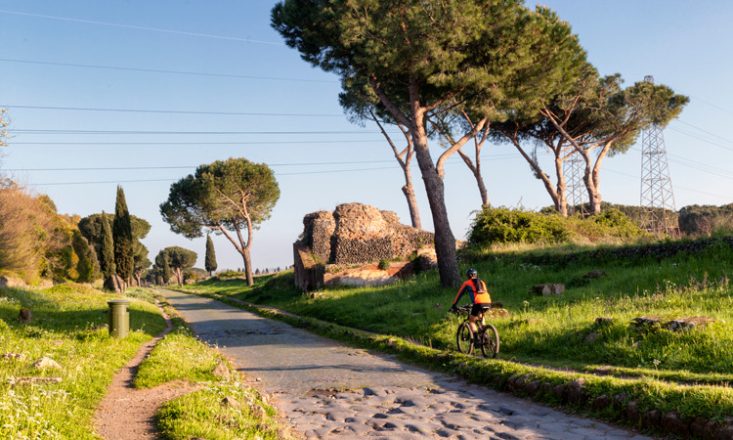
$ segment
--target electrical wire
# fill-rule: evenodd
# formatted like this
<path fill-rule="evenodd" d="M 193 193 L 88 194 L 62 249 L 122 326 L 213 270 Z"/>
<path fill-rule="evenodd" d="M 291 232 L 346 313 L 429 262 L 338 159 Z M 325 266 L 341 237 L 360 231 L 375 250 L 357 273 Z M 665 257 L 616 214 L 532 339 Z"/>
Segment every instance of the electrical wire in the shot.
<path fill-rule="evenodd" d="M 322 83 L 338 83 L 338 80 L 328 80 L 282 77 L 247 75 L 228 73 L 204 72 L 177 70 L 133 67 L 75 63 L 48 61 L 21 59 L 9 58 L 0 58 L 0 62 L 51 66 L 62 67 L 86 68 L 147 73 L 156 73 L 182 75 L 194 76 L 228 78 L 254 80 L 290 81 L 295 82 Z"/>
<path fill-rule="evenodd" d="M 146 26 L 118 23 L 64 16 L 60 16 L 9 10 L 0 9 L 0 14 L 12 15 L 39 18 L 58 21 L 70 22 L 95 25 L 138 30 L 195 37 L 224 40 L 248 43 L 286 47 L 282 42 L 278 42 L 239 37 L 187 31 Z"/>
<path fill-rule="evenodd" d="M 279 113 L 257 112 L 206 111 L 175 110 L 167 109 L 149 109 L 115 108 L 85 107 L 51 106 L 20 105 L 6 104 L 0 104 L 0 108 L 15 109 L 47 110 L 62 111 L 104 112 L 136 113 L 153 114 L 179 114 L 229 116 L 252 116 L 285 117 L 343 117 L 343 114 L 296 113 Z"/>

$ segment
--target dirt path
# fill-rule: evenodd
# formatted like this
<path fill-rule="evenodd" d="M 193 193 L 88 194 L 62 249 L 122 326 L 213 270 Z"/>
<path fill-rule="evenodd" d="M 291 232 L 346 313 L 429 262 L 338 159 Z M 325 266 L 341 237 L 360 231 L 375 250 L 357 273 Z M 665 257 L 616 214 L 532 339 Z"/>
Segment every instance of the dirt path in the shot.
<path fill-rule="evenodd" d="M 166 290 L 165 295 L 202 339 L 219 347 L 253 383 L 272 395 L 276 406 L 293 427 L 307 438 L 352 438 L 363 436 L 371 438 L 400 439 L 447 438 L 458 439 L 556 439 L 561 440 L 602 439 L 629 439 L 640 440 L 646 437 L 598 422 L 568 415 L 534 403 L 467 383 L 463 380 L 400 363 L 392 357 L 351 348 L 277 321 L 270 320 L 207 298 Z"/>
<path fill-rule="evenodd" d="M 133 382 L 136 372 L 140 364 L 155 346 L 172 328 L 169 318 L 164 315 L 166 322 L 166 329 L 152 340 L 144 345 L 130 362 L 119 372 L 115 376 L 104 399 L 97 408 L 94 419 L 95 431 L 103 438 L 109 440 L 141 440 L 157 438 L 157 431 L 155 426 L 154 417 L 159 407 L 165 402 L 194 390 L 195 386 L 178 381 L 169 383 L 150 389 L 134 389 Z"/>

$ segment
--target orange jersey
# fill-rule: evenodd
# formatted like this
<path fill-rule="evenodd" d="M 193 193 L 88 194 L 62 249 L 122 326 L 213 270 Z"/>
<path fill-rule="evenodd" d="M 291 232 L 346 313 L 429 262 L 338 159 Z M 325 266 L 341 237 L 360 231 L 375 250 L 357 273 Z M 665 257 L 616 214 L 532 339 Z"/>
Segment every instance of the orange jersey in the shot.
<path fill-rule="evenodd" d="M 470 279 L 462 284 L 454 300 L 453 305 L 457 304 L 460 299 L 467 292 L 473 304 L 490 304 L 492 301 L 486 285 L 482 280 L 476 279 Z"/>

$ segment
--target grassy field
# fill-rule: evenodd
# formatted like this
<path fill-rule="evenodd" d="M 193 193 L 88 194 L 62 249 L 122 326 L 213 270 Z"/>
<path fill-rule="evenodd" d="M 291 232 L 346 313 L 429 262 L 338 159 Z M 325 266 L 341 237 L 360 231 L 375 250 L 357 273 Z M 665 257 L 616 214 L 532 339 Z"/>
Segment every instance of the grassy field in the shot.
<path fill-rule="evenodd" d="M 132 333 L 124 340 L 109 339 L 107 328 L 106 301 L 114 297 L 86 286 L 66 284 L 43 290 L 0 289 L 0 438 L 15 439 L 83 439 L 98 438 L 93 434 L 92 417 L 96 406 L 105 393 L 113 375 L 134 355 L 140 345 L 162 330 L 165 325 L 158 308 L 149 302 L 134 299 L 130 307 Z M 60 364 L 60 369 L 41 370 L 33 367 L 33 363 L 44 356 L 51 358 Z M 17 320 L 20 307 L 30 308 L 33 314 L 32 323 L 22 324 Z M 39 378 L 59 378 L 61 383 L 26 384 Z"/>
<path fill-rule="evenodd" d="M 139 367 L 134 383 L 137 388 L 150 388 L 175 380 L 180 380 L 200 385 L 200 389 L 167 402 L 162 406 L 157 415 L 157 424 L 163 437 L 174 440 L 197 438 L 205 438 L 211 440 L 242 438 L 278 439 L 284 438 L 274 410 L 258 391 L 240 383 L 240 376 L 218 351 L 195 338 L 180 318 L 173 316 L 174 330 L 161 341 Z M 176 312 L 167 306 L 166 311 L 171 316 Z"/>
<path fill-rule="evenodd" d="M 210 280 L 183 290 L 278 307 L 305 318 L 292 318 L 263 308 L 257 311 L 347 342 L 395 353 L 402 358 L 440 370 L 451 371 L 473 381 L 552 404 L 559 403 L 603 418 L 666 433 L 676 432 L 680 437 L 733 434 L 733 424 L 705 427 L 694 420 L 722 420 L 733 412 L 733 288 L 728 281 L 733 269 L 733 251 L 728 241 L 721 240 L 679 252 L 679 243 L 670 244 L 677 250 L 663 249 L 657 254 L 631 249 L 603 249 L 601 253 L 582 248 L 538 249 L 495 252 L 470 261 L 487 282 L 495 301 L 502 302 L 510 312 L 509 316 L 491 318 L 502 336 L 502 350 L 499 361 L 457 355 L 453 349 L 458 318 L 447 313 L 455 291 L 438 287 L 437 274 L 425 273 L 395 285 L 376 288 L 329 288 L 315 295 L 303 295 L 295 290 L 291 273 L 259 279 L 251 290 L 238 280 Z M 656 327 L 641 331 L 630 325 L 633 317 L 658 317 L 662 321 L 698 316 L 713 319 L 709 325 L 678 333 Z M 566 283 L 567 291 L 561 296 L 542 297 L 529 292 L 538 283 Z M 595 325 L 598 317 L 611 318 L 610 325 Z M 604 271 L 600 278 L 585 277 L 590 271 Z M 582 389 L 583 398 L 573 399 L 576 389 Z M 681 417 L 686 422 L 674 424 L 675 417 Z M 373 333 L 363 334 L 349 329 L 360 329 Z"/>

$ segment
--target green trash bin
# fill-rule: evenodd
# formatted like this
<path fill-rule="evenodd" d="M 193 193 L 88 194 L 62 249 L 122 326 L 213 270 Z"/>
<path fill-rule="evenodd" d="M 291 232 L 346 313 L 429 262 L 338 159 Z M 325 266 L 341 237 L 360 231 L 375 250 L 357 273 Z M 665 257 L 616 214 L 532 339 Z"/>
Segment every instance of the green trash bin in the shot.
<path fill-rule="evenodd" d="M 127 308 L 130 302 L 124 299 L 114 300 L 108 301 L 109 309 L 109 335 L 118 338 L 123 338 L 127 336 L 129 332 L 129 313 Z"/>

